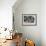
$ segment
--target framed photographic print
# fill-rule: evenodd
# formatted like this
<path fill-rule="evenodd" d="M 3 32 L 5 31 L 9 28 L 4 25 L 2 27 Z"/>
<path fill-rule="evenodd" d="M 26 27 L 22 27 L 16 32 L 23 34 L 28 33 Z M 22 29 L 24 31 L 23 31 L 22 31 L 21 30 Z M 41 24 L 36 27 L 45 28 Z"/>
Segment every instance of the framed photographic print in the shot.
<path fill-rule="evenodd" d="M 37 14 L 22 14 L 22 25 L 27 26 L 36 26 L 37 24 Z"/>

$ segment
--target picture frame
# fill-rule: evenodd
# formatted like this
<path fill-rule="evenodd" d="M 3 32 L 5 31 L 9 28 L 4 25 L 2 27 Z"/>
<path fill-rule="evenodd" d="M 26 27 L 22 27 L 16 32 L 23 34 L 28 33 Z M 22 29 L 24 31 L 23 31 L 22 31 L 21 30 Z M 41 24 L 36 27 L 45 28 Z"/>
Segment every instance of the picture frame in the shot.
<path fill-rule="evenodd" d="M 36 26 L 37 24 L 37 14 L 22 14 L 22 26 Z"/>

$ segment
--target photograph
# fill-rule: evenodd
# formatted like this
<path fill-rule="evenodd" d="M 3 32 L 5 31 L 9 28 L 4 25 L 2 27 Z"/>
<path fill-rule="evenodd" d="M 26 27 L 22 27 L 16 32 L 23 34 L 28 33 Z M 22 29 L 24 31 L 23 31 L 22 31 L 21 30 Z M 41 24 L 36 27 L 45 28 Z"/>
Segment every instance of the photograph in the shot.
<path fill-rule="evenodd" d="M 26 26 L 32 26 L 37 25 L 37 14 L 22 14 L 22 25 L 26 25 L 24 26 L 28 25 Z"/>

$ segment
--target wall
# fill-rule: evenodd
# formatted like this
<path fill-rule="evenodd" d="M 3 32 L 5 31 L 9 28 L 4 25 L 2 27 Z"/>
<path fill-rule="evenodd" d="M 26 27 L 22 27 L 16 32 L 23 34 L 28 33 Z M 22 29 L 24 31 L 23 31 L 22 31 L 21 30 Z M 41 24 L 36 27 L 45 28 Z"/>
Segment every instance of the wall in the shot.
<path fill-rule="evenodd" d="M 40 22 L 41 9 L 41 0 L 23 0 L 16 8 L 16 5 L 14 5 L 13 10 L 14 18 L 15 22 L 14 20 L 15 28 L 15 32 L 17 29 L 18 32 L 22 32 L 23 33 L 23 37 L 26 39 L 26 38 L 29 39 L 33 40 L 35 42 L 36 46 L 41 46 L 41 35 Z M 37 14 L 37 26 L 22 26 L 22 14 Z"/>
<path fill-rule="evenodd" d="M 0 0 L 0 27 L 6 27 L 10 29 L 12 28 L 12 8 L 13 4 L 17 1 L 15 0 Z"/>
<path fill-rule="evenodd" d="M 41 27 L 41 34 L 42 46 L 46 46 L 46 0 L 42 0 L 41 3 L 41 17 L 40 22 L 41 24 L 40 23 Z"/>

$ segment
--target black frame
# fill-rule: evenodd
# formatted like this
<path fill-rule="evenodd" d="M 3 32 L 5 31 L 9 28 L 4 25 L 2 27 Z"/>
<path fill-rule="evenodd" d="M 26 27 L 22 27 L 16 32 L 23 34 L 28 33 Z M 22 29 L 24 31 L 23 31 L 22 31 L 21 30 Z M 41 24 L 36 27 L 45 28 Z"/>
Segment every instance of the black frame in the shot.
<path fill-rule="evenodd" d="M 22 26 L 36 26 L 37 24 L 37 14 L 22 14 Z M 32 24 L 29 25 L 27 24 L 28 25 L 24 24 L 24 16 L 35 16 L 35 20 L 36 18 L 35 22 L 36 21 L 34 25 Z"/>

